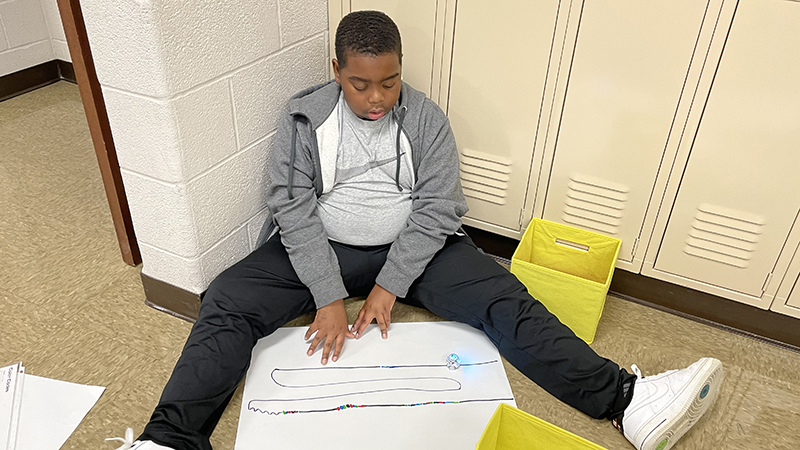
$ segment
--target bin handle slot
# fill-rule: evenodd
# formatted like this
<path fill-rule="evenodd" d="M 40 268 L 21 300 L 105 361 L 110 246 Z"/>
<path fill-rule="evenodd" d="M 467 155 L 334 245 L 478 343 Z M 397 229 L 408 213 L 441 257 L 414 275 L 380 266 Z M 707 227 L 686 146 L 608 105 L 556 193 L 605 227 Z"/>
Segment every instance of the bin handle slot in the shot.
<path fill-rule="evenodd" d="M 559 245 L 581 251 L 588 252 L 591 248 L 587 245 L 578 243 L 558 238 L 556 238 L 555 243 Z"/>

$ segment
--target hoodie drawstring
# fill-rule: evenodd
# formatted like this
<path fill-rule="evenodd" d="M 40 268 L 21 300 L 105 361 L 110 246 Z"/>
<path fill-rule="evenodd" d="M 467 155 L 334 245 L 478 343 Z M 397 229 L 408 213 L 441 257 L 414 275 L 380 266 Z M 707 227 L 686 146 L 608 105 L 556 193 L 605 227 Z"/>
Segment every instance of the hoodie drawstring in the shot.
<path fill-rule="evenodd" d="M 287 181 L 287 185 L 288 197 L 290 200 L 294 198 L 293 193 L 293 185 L 296 155 L 297 151 L 297 139 L 298 129 L 297 131 L 298 119 L 292 115 L 292 130 L 291 147 L 289 165 L 289 171 Z M 405 106 L 400 107 L 397 120 L 398 126 L 396 141 L 396 172 L 395 180 L 398 191 L 403 192 L 400 183 L 401 155 L 400 144 L 403 127 L 403 124 L 407 109 Z"/>
<path fill-rule="evenodd" d="M 396 141 L 396 184 L 398 191 L 402 192 L 402 188 L 399 181 L 400 176 L 401 162 L 401 158 L 400 143 L 403 123 L 407 109 L 407 106 L 402 106 L 399 112 L 398 125 Z"/>

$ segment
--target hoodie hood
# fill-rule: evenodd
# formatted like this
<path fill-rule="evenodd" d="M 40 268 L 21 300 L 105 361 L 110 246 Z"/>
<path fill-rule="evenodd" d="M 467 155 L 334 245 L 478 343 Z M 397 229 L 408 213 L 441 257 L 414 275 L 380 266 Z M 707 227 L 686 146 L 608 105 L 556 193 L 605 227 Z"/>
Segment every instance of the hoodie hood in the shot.
<path fill-rule="evenodd" d="M 306 123 L 312 133 L 317 131 L 332 115 L 338 103 L 341 93 L 341 86 L 333 80 L 326 83 L 308 88 L 294 95 L 289 101 L 287 111 L 293 122 L 301 121 Z M 399 175 L 401 163 L 401 136 L 405 133 L 412 148 L 418 126 L 413 126 L 415 121 L 406 119 L 412 115 L 410 105 L 415 110 L 418 124 L 426 98 L 424 94 L 403 83 L 401 87 L 401 92 L 397 102 L 393 107 L 391 111 L 398 126 L 397 140 L 395 145 L 397 158 L 396 159 L 395 182 L 398 190 L 402 191 L 399 180 Z M 294 177 L 297 143 L 298 124 L 296 123 L 292 128 L 291 148 L 287 190 L 289 198 L 293 198 Z M 318 176 L 314 181 L 318 197 L 322 194 L 323 184 Z M 319 172 L 321 172 L 319 149 L 315 141 L 315 161 Z M 416 152 L 412 152 L 412 166 L 416 176 L 419 160 L 416 156 Z"/>
<path fill-rule="evenodd" d="M 287 113 L 293 116 L 300 115 L 306 118 L 310 123 L 312 130 L 319 128 L 334 110 L 339 99 L 341 88 L 339 84 L 333 80 L 302 90 L 289 99 Z M 424 93 L 420 92 L 403 82 L 399 99 L 392 109 L 393 114 L 399 114 L 401 109 L 405 109 L 405 117 L 403 123 L 403 128 L 410 140 L 414 140 L 418 133 L 420 118 L 426 97 Z"/>

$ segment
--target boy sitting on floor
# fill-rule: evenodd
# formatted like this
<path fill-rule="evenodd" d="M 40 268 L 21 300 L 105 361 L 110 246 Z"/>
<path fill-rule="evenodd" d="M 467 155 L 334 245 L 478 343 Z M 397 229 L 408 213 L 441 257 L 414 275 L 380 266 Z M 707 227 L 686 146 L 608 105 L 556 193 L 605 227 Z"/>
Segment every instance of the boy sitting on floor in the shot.
<path fill-rule="evenodd" d="M 272 215 L 264 232 L 264 244 L 213 280 L 204 296 L 198 318 L 157 407 L 139 439 L 133 443 L 131 430 L 122 448 L 142 450 L 209 450 L 211 433 L 248 367 L 255 342 L 296 317 L 316 310 L 316 316 L 305 337 L 313 339 L 307 353 L 313 355 L 321 344 L 321 364 L 339 360 L 347 337 L 358 339 L 372 320 L 377 321 L 384 339 L 388 337 L 391 311 L 396 300 L 423 307 L 444 318 L 465 323 L 483 331 L 510 363 L 560 400 L 597 419 L 609 419 L 637 449 L 669 449 L 698 420 L 716 398 L 723 375 L 720 361 L 705 357 L 685 369 L 644 378 L 634 365 L 634 375 L 601 357 L 530 295 L 516 277 L 483 253 L 459 227 L 467 208 L 459 180 L 459 163 L 455 140 L 446 116 L 434 102 L 401 81 L 402 50 L 399 31 L 391 19 L 381 12 L 361 11 L 344 16 L 336 32 L 335 80 L 300 92 L 291 99 L 279 127 L 271 154 L 268 205 Z M 352 327 L 348 327 L 343 298 L 368 296 Z"/>

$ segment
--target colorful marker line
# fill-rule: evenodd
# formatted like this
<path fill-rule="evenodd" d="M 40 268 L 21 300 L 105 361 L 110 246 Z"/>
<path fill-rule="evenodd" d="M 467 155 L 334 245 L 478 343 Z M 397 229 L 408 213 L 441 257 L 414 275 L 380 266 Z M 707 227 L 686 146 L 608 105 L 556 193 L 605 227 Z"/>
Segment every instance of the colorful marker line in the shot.
<path fill-rule="evenodd" d="M 462 403 L 459 401 L 431 401 L 429 402 L 425 402 L 408 404 L 388 405 L 361 405 L 347 404 L 340 406 L 335 409 L 338 411 L 354 408 L 364 408 L 374 406 L 389 406 L 406 407 L 410 407 L 441 404 L 439 405 L 450 404 L 455 404 Z"/>
<path fill-rule="evenodd" d="M 263 414 L 272 415 L 284 415 L 308 413 L 317 413 L 343 411 L 349 409 L 367 408 L 384 407 L 410 407 L 436 405 L 458 404 L 482 402 L 490 402 L 513 401 L 513 398 L 493 398 L 491 399 L 471 399 L 456 401 L 434 401 L 406 404 L 363 404 L 359 405 L 353 404 L 347 404 L 328 409 L 310 410 L 298 410 L 280 411 L 274 412 L 262 409 L 249 405 L 248 409 L 255 412 L 259 412 Z"/>
<path fill-rule="evenodd" d="M 248 410 L 269 415 L 284 415 L 312 413 L 334 412 L 362 408 L 393 408 L 485 402 L 513 401 L 514 398 L 473 399 L 454 401 L 434 401 L 406 404 L 346 404 L 330 408 L 322 409 L 271 411 L 255 405 L 280 401 L 298 401 L 321 400 L 345 396 L 371 394 L 396 391 L 438 392 L 457 391 L 461 390 L 461 383 L 457 380 L 447 377 L 408 377 L 407 380 L 422 380 L 427 379 L 450 380 L 457 384 L 456 388 L 438 389 L 396 388 L 349 392 L 344 394 L 330 395 L 306 398 L 280 399 L 255 399 L 248 402 Z M 334 386 L 392 380 L 398 380 L 394 378 L 382 378 L 367 380 L 321 383 L 310 385 L 291 385 L 279 383 L 275 377 L 279 372 L 297 372 L 338 370 L 389 369 L 425 368 L 446 367 L 446 364 L 420 364 L 418 365 L 389 365 L 299 368 L 277 368 L 273 369 L 270 376 L 274 384 L 283 388 L 301 388 Z M 461 367 L 480 366 L 491 364 L 499 364 L 499 359 L 479 362 L 461 364 Z"/>

